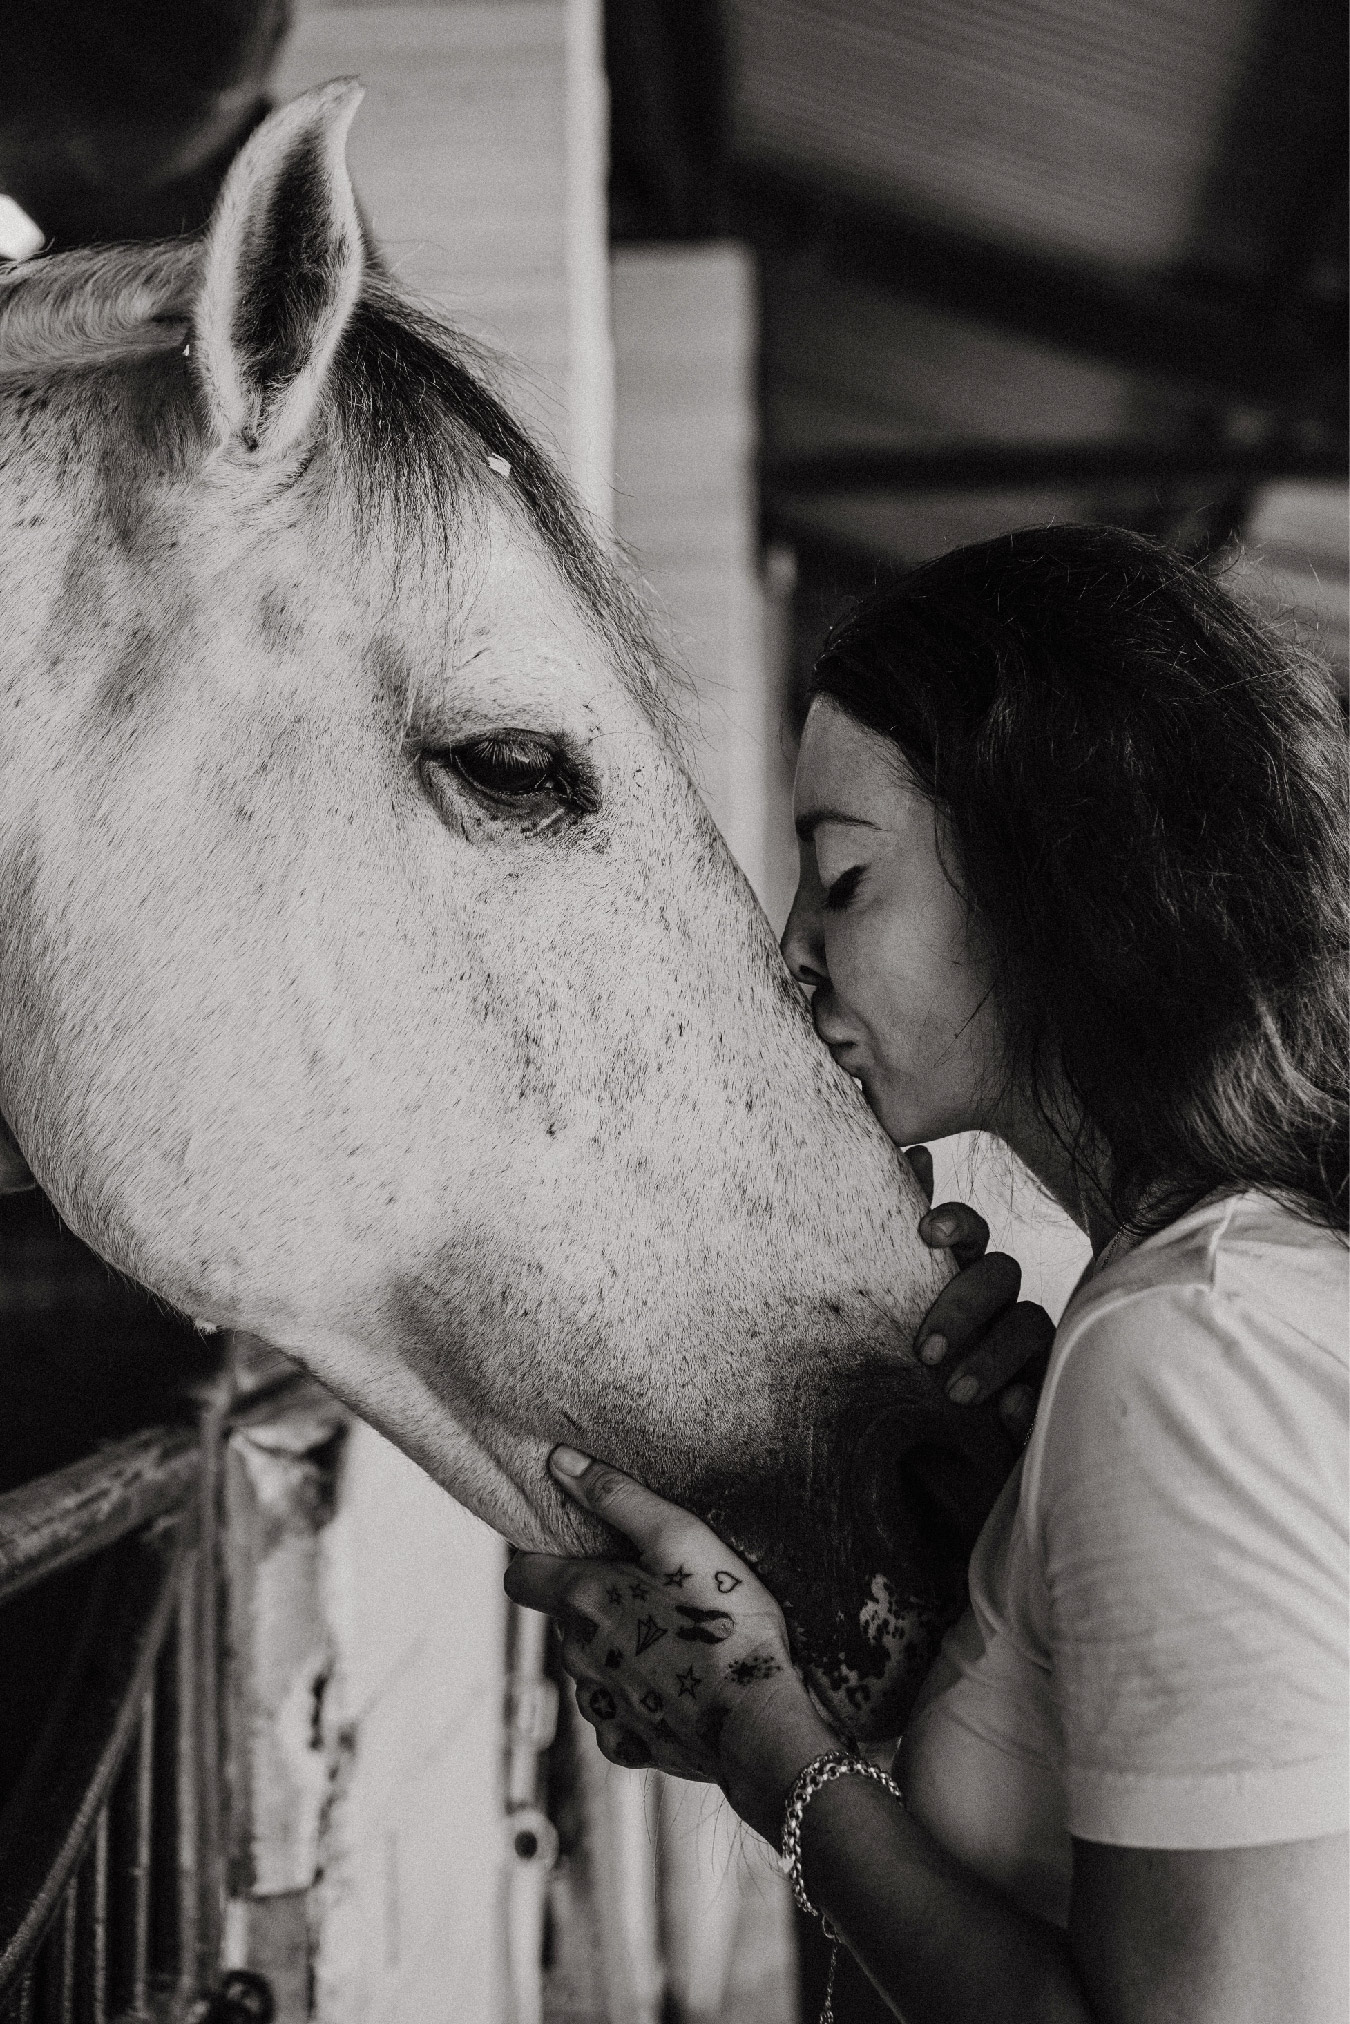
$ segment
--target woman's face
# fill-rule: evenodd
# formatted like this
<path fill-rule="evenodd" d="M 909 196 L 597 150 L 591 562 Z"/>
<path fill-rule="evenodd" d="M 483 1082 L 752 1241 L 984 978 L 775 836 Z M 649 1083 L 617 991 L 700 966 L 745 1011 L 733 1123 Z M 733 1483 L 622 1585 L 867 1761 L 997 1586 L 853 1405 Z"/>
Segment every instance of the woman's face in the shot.
<path fill-rule="evenodd" d="M 818 698 L 809 711 L 796 770 L 794 809 L 800 856 L 799 885 L 783 939 L 784 956 L 798 981 L 811 990 L 815 1028 L 844 1069 L 859 1080 L 868 1102 L 893 1140 L 905 1144 L 967 1130 L 996 1128 L 1000 1051 L 989 968 L 977 930 L 938 856 L 938 814 L 912 780 L 896 747 L 856 723 L 829 698 Z"/>

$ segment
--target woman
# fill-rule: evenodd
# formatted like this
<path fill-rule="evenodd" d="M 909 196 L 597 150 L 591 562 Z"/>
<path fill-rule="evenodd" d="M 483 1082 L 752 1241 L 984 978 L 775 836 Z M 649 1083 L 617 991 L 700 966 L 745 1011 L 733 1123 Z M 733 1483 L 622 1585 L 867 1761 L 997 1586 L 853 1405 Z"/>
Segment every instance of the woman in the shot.
<path fill-rule="evenodd" d="M 564 1658 L 607 1754 L 719 1781 L 742 1816 L 771 1840 L 796 1825 L 795 1879 L 904 2019 L 1219 2024 L 1346 2015 L 1345 1429 L 1346 1398 L 1345 807 L 1342 729 L 1326 682 L 1196 570 L 1144 539 L 1102 528 L 1032 530 L 942 558 L 867 606 L 830 641 L 814 676 L 795 788 L 802 877 L 783 947 L 824 1039 L 896 1142 L 978 1128 L 999 1135 L 1090 1236 L 1095 1258 L 1061 1320 L 1027 1452 L 983 1530 L 970 1566 L 971 1608 L 954 1628 L 912 1714 L 896 1767 L 905 1795 L 824 1762 L 842 1747 L 791 1670 L 780 1613 L 746 1566 L 735 1636 L 683 1676 L 670 1639 L 633 1658 L 618 1587 L 592 1564 L 522 1556 L 507 1575 L 513 1596 L 564 1617 Z M 683 1565 L 702 1584 L 729 1556 L 706 1528 L 614 1471 L 558 1449 L 554 1473 L 578 1501 L 628 1535 L 652 1571 Z M 570 1627 L 597 1623 L 624 1662 L 597 1681 L 594 1652 Z"/>

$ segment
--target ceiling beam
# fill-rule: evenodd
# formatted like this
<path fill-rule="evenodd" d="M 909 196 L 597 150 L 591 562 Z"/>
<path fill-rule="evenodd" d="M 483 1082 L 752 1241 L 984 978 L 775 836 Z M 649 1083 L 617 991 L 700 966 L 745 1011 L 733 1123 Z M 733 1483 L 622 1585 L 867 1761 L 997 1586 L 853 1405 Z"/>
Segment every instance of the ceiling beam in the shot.
<path fill-rule="evenodd" d="M 934 448 L 853 447 L 765 460 L 761 481 L 770 494 L 818 497 L 869 492 L 904 493 L 1028 488 L 1054 484 L 1093 486 L 1158 482 L 1169 486 L 1214 482 L 1247 485 L 1279 479 L 1342 479 L 1350 468 L 1347 447 L 1274 442 L 1245 445 L 1219 444 L 1198 446 L 1118 442 L 1077 445 L 957 445 Z"/>
<path fill-rule="evenodd" d="M 1225 400 L 1279 410 L 1335 441 L 1343 428 L 1345 413 L 1346 305 L 1290 301 L 1287 287 L 1276 296 L 1187 284 L 1186 279 L 1087 267 L 913 217 L 786 171 L 741 162 L 735 172 L 728 219 L 733 229 L 764 248 L 811 254 L 837 277 L 919 300 L 1065 348 L 1209 391 Z"/>

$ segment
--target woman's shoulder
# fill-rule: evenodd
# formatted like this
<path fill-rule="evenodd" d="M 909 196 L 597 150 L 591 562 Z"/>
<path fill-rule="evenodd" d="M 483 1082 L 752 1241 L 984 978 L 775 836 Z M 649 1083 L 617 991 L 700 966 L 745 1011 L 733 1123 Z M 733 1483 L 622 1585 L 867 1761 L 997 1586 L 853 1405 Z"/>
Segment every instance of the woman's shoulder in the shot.
<path fill-rule="evenodd" d="M 1060 1324 L 1026 1461 L 1024 1507 L 1027 1513 L 1068 1476 L 1080 1479 L 1085 1465 L 1135 1468 L 1161 1484 L 1179 1468 L 1231 1481 L 1236 1495 L 1245 1480 L 1268 1473 L 1314 1481 L 1333 1499 L 1343 1478 L 1350 1353 L 1350 1260 L 1339 1238 L 1263 1197 L 1245 1193 L 1206 1203 L 1133 1249 L 1109 1261 L 1075 1293 Z"/>
<path fill-rule="evenodd" d="M 1285 1205 L 1253 1190 L 1211 1198 L 1134 1247 L 1106 1257 L 1086 1276 L 1065 1311 L 1054 1345 L 1058 1362 L 1076 1345 L 1104 1335 L 1151 1338 L 1170 1310 L 1180 1324 L 1186 1316 L 1210 1315 L 1209 1327 L 1250 1325 L 1261 1331 L 1293 1332 L 1344 1365 L 1350 1345 L 1350 1248 L 1338 1233 L 1308 1220 Z"/>

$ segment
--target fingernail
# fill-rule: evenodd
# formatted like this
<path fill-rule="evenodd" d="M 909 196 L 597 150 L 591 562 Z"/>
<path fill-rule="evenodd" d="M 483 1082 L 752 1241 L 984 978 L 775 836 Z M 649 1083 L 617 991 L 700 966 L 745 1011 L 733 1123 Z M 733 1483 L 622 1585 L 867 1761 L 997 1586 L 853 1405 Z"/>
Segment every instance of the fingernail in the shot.
<path fill-rule="evenodd" d="M 962 1405 L 972 1403 L 978 1395 L 980 1388 L 979 1380 L 974 1375 L 964 1375 L 955 1379 L 947 1389 L 947 1395 L 952 1402 Z"/>
<path fill-rule="evenodd" d="M 934 1333 L 925 1339 L 920 1346 L 919 1353 L 922 1361 L 929 1366 L 935 1366 L 943 1360 L 947 1353 L 949 1345 L 945 1336 L 940 1333 Z"/>
<path fill-rule="evenodd" d="M 554 1448 L 549 1457 L 549 1466 L 558 1474 L 570 1479 L 576 1479 L 582 1476 L 590 1465 L 590 1457 L 566 1445 L 559 1445 Z"/>

